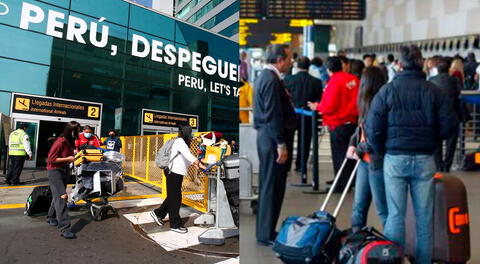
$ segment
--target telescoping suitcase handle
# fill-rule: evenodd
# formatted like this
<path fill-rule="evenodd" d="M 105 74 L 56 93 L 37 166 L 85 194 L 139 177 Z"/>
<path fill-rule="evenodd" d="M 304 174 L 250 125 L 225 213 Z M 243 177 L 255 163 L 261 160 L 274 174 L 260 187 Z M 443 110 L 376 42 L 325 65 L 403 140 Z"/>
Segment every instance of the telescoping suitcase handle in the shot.
<path fill-rule="evenodd" d="M 358 167 L 360 163 L 360 160 L 357 160 L 354 168 L 352 171 L 346 186 L 336 207 L 333 213 L 333 217 L 337 217 L 337 216 L 347 194 L 353 182 L 354 176 Z M 345 167 L 348 160 L 348 158 L 345 158 L 339 171 L 338 171 L 333 183 L 329 190 L 329 191 L 320 209 L 321 211 L 325 211 L 327 205 L 339 180 Z"/>

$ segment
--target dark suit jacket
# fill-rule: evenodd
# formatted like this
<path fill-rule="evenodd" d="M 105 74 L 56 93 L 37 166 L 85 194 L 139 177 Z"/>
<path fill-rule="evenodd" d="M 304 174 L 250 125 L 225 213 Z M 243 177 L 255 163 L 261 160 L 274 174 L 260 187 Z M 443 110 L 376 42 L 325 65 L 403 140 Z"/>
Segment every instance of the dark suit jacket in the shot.
<path fill-rule="evenodd" d="M 296 125 L 296 118 L 292 103 L 291 102 L 289 96 L 283 83 L 273 71 L 266 69 L 264 69 L 257 78 L 254 84 L 254 106 L 253 110 L 254 116 L 254 125 L 255 129 L 266 129 L 270 132 L 268 133 L 277 144 L 281 144 L 285 143 L 285 134 L 287 131 L 294 130 Z"/>
<path fill-rule="evenodd" d="M 300 71 L 294 75 L 290 75 L 284 78 L 285 84 L 287 88 L 290 93 L 295 107 L 299 108 L 303 108 L 307 106 L 307 101 L 314 102 L 320 101 L 323 92 L 322 87 L 322 81 L 312 76 L 307 72 Z"/>

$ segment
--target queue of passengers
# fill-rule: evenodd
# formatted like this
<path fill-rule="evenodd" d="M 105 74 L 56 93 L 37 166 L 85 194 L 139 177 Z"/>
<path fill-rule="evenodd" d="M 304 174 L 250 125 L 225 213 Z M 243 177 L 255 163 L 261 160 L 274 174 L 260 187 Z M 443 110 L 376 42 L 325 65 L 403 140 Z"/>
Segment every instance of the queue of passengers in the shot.
<path fill-rule="evenodd" d="M 417 238 L 415 258 L 418 263 L 430 263 L 432 249 L 433 177 L 436 171 L 450 171 L 459 124 L 464 119 L 460 107 L 459 94 L 463 85 L 455 59 L 438 57 L 433 65 L 423 58 L 420 49 L 415 46 L 405 46 L 400 49 L 398 60 L 392 55 L 387 56 L 387 62 L 378 62 L 375 55 L 364 55 L 363 60 L 349 59 L 343 54 L 326 58 L 325 63 L 318 57 L 311 61 L 305 57 L 299 57 L 296 61 L 297 73 L 289 76 L 293 61 L 291 49 L 285 45 L 270 45 L 267 51 L 267 65 L 256 79 L 253 86 L 254 126 L 257 131 L 257 146 L 260 163 L 258 211 L 256 225 L 256 241 L 262 245 L 271 245 L 277 234 L 275 230 L 282 205 L 286 184 L 286 179 L 292 159 L 293 134 L 300 128 L 293 108 L 309 108 L 322 114 L 323 124 L 329 128 L 334 174 L 338 171 L 345 157 L 361 161 L 357 174 L 351 225 L 354 231 L 366 226 L 369 206 L 373 201 L 387 237 L 401 246 L 405 246 L 405 218 L 407 197 L 410 193 L 413 199 L 413 210 L 417 216 L 416 230 Z M 347 177 L 341 176 L 335 192 L 340 192 L 346 187 Z M 425 74 L 424 65 L 429 65 L 429 73 L 434 64 L 436 74 Z M 443 140 L 447 140 L 447 152 L 443 158 L 441 145 Z M 308 156 L 309 150 L 298 151 Z M 297 155 L 296 171 L 300 167 Z"/>

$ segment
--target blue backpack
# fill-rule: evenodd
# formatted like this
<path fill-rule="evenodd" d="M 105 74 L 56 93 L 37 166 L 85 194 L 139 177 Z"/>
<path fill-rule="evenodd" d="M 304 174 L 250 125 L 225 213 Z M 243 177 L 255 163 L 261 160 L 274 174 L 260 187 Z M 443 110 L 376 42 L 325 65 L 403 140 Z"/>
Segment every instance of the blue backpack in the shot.
<path fill-rule="evenodd" d="M 329 264 L 336 261 L 341 245 L 340 237 L 341 233 L 337 228 L 335 224 L 335 218 L 338 214 L 347 193 L 353 181 L 359 161 L 356 162 L 356 166 L 351 173 L 349 180 L 335 209 L 333 215 L 325 211 L 325 209 L 345 166 L 347 160 L 346 158 L 336 176 L 334 181 L 320 210 L 307 217 L 295 216 L 290 216 L 284 221 L 273 246 L 273 250 L 278 258 L 287 263 L 314 263 Z"/>
<path fill-rule="evenodd" d="M 340 232 L 335 225 L 335 218 L 327 212 L 319 211 L 310 216 L 306 217 L 298 216 L 291 216 L 284 220 L 282 227 L 276 239 L 273 249 L 279 258 L 286 263 L 332 263 L 336 257 L 340 248 L 340 241 L 339 236 Z"/>

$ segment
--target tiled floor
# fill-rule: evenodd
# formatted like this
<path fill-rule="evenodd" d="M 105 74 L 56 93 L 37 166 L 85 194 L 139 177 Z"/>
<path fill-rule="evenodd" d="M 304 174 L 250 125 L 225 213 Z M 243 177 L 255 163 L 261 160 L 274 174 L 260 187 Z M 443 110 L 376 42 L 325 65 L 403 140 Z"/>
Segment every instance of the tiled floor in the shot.
<path fill-rule="evenodd" d="M 281 263 L 274 255 L 270 247 L 259 246 L 255 242 L 255 217 L 250 209 L 250 203 L 246 201 L 242 201 L 241 206 L 241 217 L 240 260 L 242 264 L 254 264 Z M 471 258 L 469 263 L 480 263 L 480 226 L 478 223 L 480 219 L 480 172 L 472 173 L 459 172 L 453 174 L 460 177 L 465 183 L 467 190 L 469 202 L 471 237 Z M 318 209 L 326 196 L 323 194 L 305 194 L 302 190 L 307 190 L 311 188 L 303 188 L 288 186 L 278 226 L 284 218 L 290 215 L 307 215 Z M 337 219 L 337 225 L 341 228 L 348 228 L 350 224 L 350 217 L 352 206 L 353 192 L 350 192 L 347 197 L 340 213 Z M 332 170 L 328 164 L 320 164 L 321 183 L 331 178 Z M 380 223 L 372 205 L 369 215 L 369 224 L 380 229 Z M 339 199 L 340 195 L 336 193 L 329 207 L 332 211 L 335 203 Z M 289 178 L 289 183 L 298 182 L 298 176 L 292 174 Z M 321 175 L 330 175 L 326 177 Z"/>

